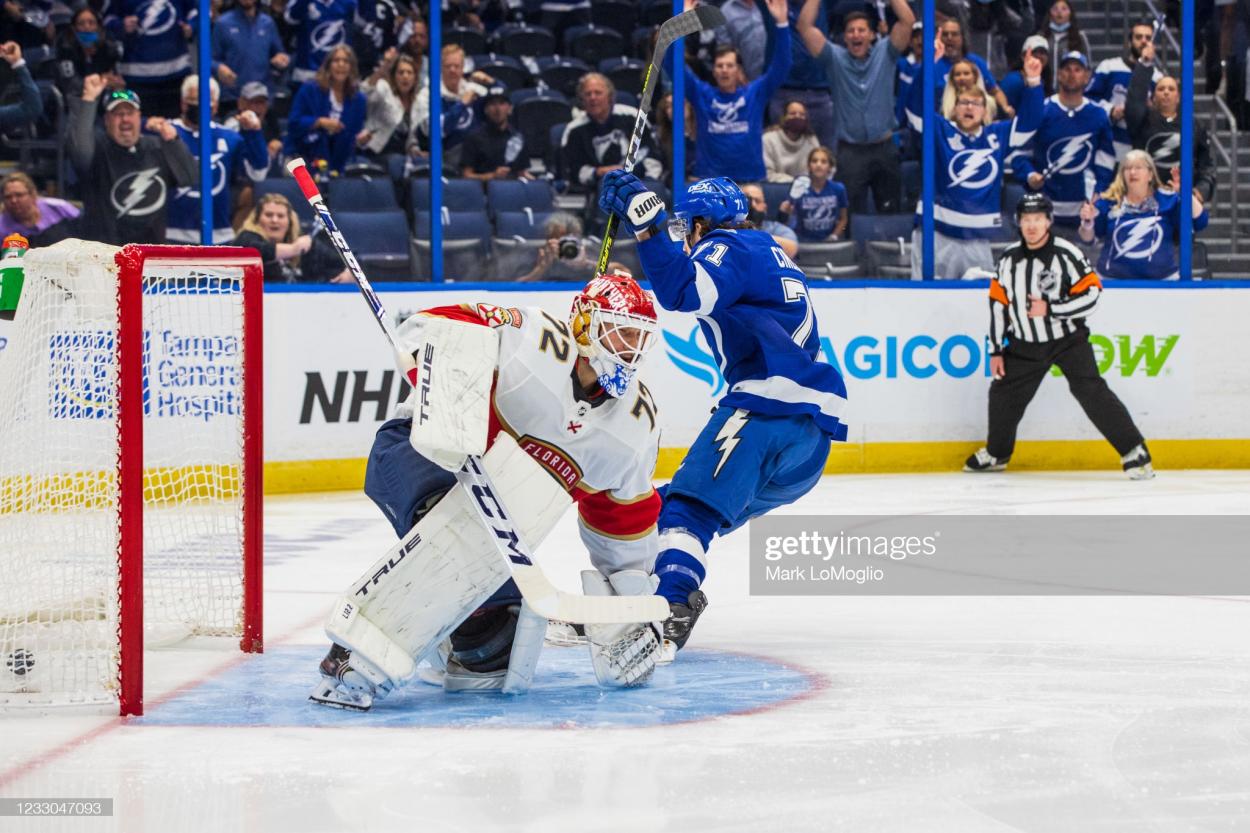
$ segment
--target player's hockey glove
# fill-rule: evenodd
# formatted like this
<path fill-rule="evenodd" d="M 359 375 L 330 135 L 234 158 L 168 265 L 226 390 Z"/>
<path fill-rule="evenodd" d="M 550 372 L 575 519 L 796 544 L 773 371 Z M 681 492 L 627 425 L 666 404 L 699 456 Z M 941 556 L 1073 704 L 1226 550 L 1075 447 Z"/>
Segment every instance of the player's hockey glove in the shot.
<path fill-rule="evenodd" d="M 600 208 L 606 213 L 616 215 L 631 233 L 636 235 L 655 227 L 665 228 L 667 215 L 663 201 L 655 192 L 651 191 L 633 174 L 620 170 L 614 170 L 607 173 L 603 178 L 599 201 Z"/>

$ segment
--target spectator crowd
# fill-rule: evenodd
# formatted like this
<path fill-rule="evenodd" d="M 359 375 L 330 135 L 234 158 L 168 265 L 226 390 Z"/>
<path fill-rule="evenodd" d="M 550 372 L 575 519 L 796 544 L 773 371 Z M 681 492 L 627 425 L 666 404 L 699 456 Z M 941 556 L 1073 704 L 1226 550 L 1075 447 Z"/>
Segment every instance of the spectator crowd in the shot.
<path fill-rule="evenodd" d="M 692 179 L 726 175 L 744 186 L 754 222 L 816 276 L 920 273 L 921 137 L 926 123 L 935 133 L 936 277 L 979 276 L 993 268 L 996 249 L 1015 238 L 1013 202 L 1021 193 L 1041 192 L 1054 204 L 1054 232 L 1082 248 L 1106 277 L 1167 278 L 1178 272 L 1180 86 L 1160 61 L 1158 21 L 1126 21 L 1122 54 L 1095 63 L 1077 0 L 938 0 L 938 31 L 925 34 L 910 0 L 722 0 L 726 24 L 669 51 L 634 170 L 663 194 Z M 267 280 L 318 282 L 344 279 L 320 230 L 307 218 L 281 163 L 301 155 L 323 179 L 334 211 L 401 213 L 408 234 L 386 254 L 397 276 L 427 277 L 429 224 L 442 223 L 450 260 L 468 278 L 588 279 L 603 221 L 594 208 L 601 178 L 625 160 L 656 27 L 673 13 L 669 0 L 450 0 L 444 3 L 441 53 L 429 56 L 428 3 L 397 0 L 213 0 L 210 86 L 213 241 L 254 245 L 263 252 Z M 93 0 L 70 9 L 56 0 L 8 0 L 0 20 L 0 132 L 36 138 L 62 122 L 68 172 L 12 171 L 4 179 L 3 229 L 29 233 L 37 244 L 74 236 L 114 243 L 199 241 L 200 190 L 196 4 L 188 0 Z M 1228 67 L 1250 24 L 1250 0 L 1204 0 L 1198 4 L 1209 87 L 1232 99 L 1244 84 Z M 1219 180 L 1206 128 L 1195 124 L 1192 205 L 1195 232 L 1206 227 Z M 672 80 L 684 77 L 682 170 L 675 174 Z M 934 113 L 925 121 L 921 51 L 927 42 L 935 49 Z M 441 122 L 431 126 L 430 59 L 439 61 Z M 428 180 L 447 177 L 442 217 L 430 218 Z M 878 237 L 900 240 L 894 253 L 859 245 Z M 441 131 L 442 158 L 430 160 L 431 130 Z M 617 251 L 628 268 L 635 262 L 628 240 Z"/>

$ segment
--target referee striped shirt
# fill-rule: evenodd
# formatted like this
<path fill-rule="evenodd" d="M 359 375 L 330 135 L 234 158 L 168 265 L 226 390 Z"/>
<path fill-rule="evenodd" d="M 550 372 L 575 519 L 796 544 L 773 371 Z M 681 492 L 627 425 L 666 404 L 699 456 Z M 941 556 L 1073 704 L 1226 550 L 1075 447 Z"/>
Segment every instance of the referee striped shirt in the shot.
<path fill-rule="evenodd" d="M 991 354 L 1002 353 L 1004 340 L 1008 337 L 1033 343 L 1057 340 L 1076 332 L 1082 320 L 1093 312 L 1102 288 L 1100 279 L 1077 246 L 1052 234 L 1050 241 L 1038 249 L 1030 250 L 1021 242 L 1006 249 L 998 262 L 995 278 L 991 281 L 989 294 Z M 1030 295 L 1048 300 L 1048 313 L 1043 317 L 1029 318 L 1028 313 Z"/>

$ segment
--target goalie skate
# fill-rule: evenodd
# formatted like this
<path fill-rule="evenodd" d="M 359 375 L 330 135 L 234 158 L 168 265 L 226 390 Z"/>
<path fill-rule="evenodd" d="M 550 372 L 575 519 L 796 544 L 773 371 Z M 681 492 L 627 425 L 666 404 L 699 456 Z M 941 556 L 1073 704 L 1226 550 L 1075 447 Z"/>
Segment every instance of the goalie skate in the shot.
<path fill-rule="evenodd" d="M 357 711 L 368 711 L 375 701 L 382 699 L 393 689 L 392 683 L 366 662 L 357 658 L 353 666 L 351 652 L 336 643 L 321 662 L 319 668 L 322 678 L 310 694 L 309 699 L 321 705 Z"/>

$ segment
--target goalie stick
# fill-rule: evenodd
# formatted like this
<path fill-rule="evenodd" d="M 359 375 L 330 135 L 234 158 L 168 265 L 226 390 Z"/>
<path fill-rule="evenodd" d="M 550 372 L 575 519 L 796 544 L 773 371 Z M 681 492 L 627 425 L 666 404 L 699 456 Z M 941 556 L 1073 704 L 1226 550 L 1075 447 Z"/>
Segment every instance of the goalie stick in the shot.
<path fill-rule="evenodd" d="M 725 19 L 719 7 L 708 5 L 701 5 L 673 17 L 661 25 L 651 60 L 644 78 L 644 85 L 639 97 L 638 112 L 622 169 L 631 173 L 645 131 L 660 67 L 669 47 L 680 37 L 725 25 Z M 601 275 L 606 273 L 619 222 L 617 216 L 613 214 L 608 218 L 595 273 Z"/>
<path fill-rule="evenodd" d="M 488 476 L 477 457 L 469 456 L 463 468 L 457 474 L 457 480 L 470 495 L 482 521 L 492 532 L 500 555 L 509 565 L 514 580 L 526 603 L 535 614 L 550 620 L 591 624 L 618 624 L 659 621 L 669 618 L 668 602 L 661 596 L 590 597 L 559 591 L 534 562 L 528 545 L 522 540 Z M 395 327 L 333 219 L 322 195 L 310 175 L 302 158 L 288 161 L 287 167 L 327 230 L 328 235 L 353 277 L 393 350 L 397 364 L 414 389 L 418 389 L 416 360 L 403 346 Z"/>

